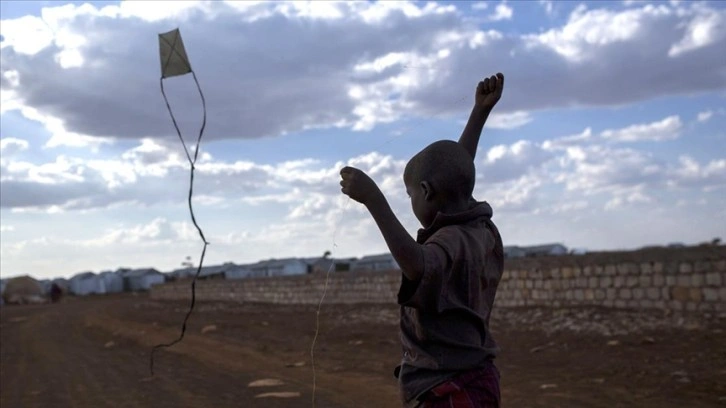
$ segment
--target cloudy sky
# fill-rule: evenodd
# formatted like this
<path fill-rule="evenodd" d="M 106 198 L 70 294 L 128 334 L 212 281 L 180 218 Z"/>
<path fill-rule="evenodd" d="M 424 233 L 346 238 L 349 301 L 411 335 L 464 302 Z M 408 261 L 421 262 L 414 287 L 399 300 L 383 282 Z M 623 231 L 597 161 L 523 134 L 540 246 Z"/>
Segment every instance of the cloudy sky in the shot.
<path fill-rule="evenodd" d="M 726 2 L 402 2 L 310 3 L 186 2 L 150 2 L 2 2 L 1 41 L 1 275 L 5 277 L 27 273 L 39 277 L 69 276 L 78 272 L 133 267 L 177 268 L 187 255 L 197 260 L 202 245 L 191 223 L 187 205 L 189 167 L 160 93 L 159 33 L 180 27 L 186 49 L 207 100 L 208 120 L 197 167 L 195 212 L 210 244 L 206 263 L 251 262 L 268 257 L 317 256 L 330 249 L 334 256 L 358 256 L 386 251 L 385 243 L 361 206 L 340 194 L 338 170 L 348 163 L 370 172 L 412 235 L 419 227 L 410 210 L 400 175 L 408 158 L 434 140 L 458 138 L 471 108 L 477 81 L 500 70 L 506 77 L 506 91 L 485 129 L 476 160 L 478 179 L 474 197 L 491 203 L 506 246 L 559 242 L 573 248 L 614 249 L 675 242 L 700 243 L 726 234 Z M 191 75 L 164 80 L 167 93 L 188 145 L 193 145 L 202 119 L 201 103 Z"/>

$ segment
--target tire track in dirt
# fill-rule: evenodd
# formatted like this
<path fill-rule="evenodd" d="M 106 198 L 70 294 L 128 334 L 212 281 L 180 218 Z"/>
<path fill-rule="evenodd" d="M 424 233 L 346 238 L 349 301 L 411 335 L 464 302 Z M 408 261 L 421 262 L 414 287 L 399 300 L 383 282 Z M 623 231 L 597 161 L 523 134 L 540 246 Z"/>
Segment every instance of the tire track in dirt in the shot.
<path fill-rule="evenodd" d="M 271 352 L 262 352 L 208 337 L 187 332 L 183 342 L 176 345 L 157 354 L 157 366 L 162 366 L 180 357 L 192 358 L 203 364 L 220 368 L 226 371 L 250 374 L 254 373 L 255 378 L 276 378 L 282 380 L 303 395 L 293 406 L 300 407 L 311 406 L 311 374 L 309 368 L 302 370 L 285 369 L 286 360 L 280 358 Z M 362 406 L 389 407 L 400 407 L 399 396 L 390 390 L 390 382 L 382 379 L 348 373 L 344 376 L 325 372 L 319 369 L 317 375 L 316 405 L 320 408 L 327 407 L 344 407 L 357 408 Z M 122 320 L 103 314 L 94 314 L 87 317 L 88 322 L 106 331 L 139 343 L 148 349 L 156 344 L 165 342 L 179 334 L 175 330 Z"/>
<path fill-rule="evenodd" d="M 204 361 L 175 354 L 173 358 L 163 358 L 163 365 L 154 378 L 148 378 L 148 340 L 138 342 L 135 338 L 113 335 L 96 323 L 102 318 L 79 303 L 71 303 L 63 305 L 5 308 L 0 312 L 1 336 L 0 358 L 2 370 L 0 385 L 0 404 L 3 408 L 88 407 L 256 407 L 287 408 L 307 405 L 300 399 L 254 399 L 258 389 L 253 392 L 245 387 L 252 377 L 250 373 L 231 371 L 216 361 Z M 321 401 L 320 408 L 343 406 Z M 112 346 L 104 347 L 110 341 L 115 342 Z M 119 323 L 106 319 L 105 323 Z M 286 391 L 280 388 L 271 391 Z"/>

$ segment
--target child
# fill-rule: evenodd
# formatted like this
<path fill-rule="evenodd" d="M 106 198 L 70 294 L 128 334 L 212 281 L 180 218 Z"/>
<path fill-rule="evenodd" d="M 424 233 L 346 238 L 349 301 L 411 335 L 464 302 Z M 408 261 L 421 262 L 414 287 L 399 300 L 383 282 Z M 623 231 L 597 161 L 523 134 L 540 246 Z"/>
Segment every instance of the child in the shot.
<path fill-rule="evenodd" d="M 401 312 L 400 325 L 404 359 L 394 372 L 398 378 L 404 407 L 436 407 L 483 408 L 500 406 L 499 373 L 492 362 L 499 350 L 489 331 L 489 321 L 497 287 L 503 271 L 503 250 L 501 238 L 495 225 L 491 222 L 492 208 L 485 202 L 476 202 L 472 196 L 475 180 L 474 157 L 481 132 L 487 117 L 501 96 L 504 77 L 498 74 L 478 83 L 474 109 L 459 142 L 439 141 L 428 146 L 412 158 L 406 166 L 403 176 L 414 214 L 423 226 L 415 241 L 406 231 L 395 216 L 377 185 L 362 171 L 347 166 L 341 170 L 342 192 L 366 206 L 379 228 L 392 254 L 402 270 L 402 281 L 398 295 Z"/>

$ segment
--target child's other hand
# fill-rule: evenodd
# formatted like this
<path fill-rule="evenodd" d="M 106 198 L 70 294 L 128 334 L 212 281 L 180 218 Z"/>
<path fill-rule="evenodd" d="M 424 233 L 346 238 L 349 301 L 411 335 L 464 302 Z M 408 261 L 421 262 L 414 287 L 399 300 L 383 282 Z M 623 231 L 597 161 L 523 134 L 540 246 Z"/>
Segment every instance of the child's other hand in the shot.
<path fill-rule="evenodd" d="M 356 168 L 345 166 L 340 172 L 341 177 L 342 179 L 340 183 L 342 187 L 341 191 L 354 200 L 365 205 L 371 203 L 375 198 L 381 194 L 380 190 L 374 181 L 364 172 Z"/>
<path fill-rule="evenodd" d="M 502 73 L 497 73 L 497 74 L 485 79 L 479 83 L 476 89 L 475 100 L 476 106 L 490 110 L 494 107 L 501 97 L 504 84 L 504 77 Z"/>

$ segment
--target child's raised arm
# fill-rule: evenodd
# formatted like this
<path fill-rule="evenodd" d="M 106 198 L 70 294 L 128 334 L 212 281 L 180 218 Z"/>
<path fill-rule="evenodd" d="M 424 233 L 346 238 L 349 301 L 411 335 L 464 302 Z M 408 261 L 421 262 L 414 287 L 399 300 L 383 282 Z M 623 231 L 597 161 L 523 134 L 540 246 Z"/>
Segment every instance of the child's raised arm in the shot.
<path fill-rule="evenodd" d="M 422 247 L 408 233 L 394 214 L 383 194 L 373 180 L 365 173 L 357 168 L 345 167 L 340 171 L 342 192 L 351 198 L 366 206 L 380 230 L 393 257 L 401 268 L 403 274 L 411 281 L 417 282 L 421 277 L 423 266 L 423 254 Z"/>
<path fill-rule="evenodd" d="M 475 99 L 475 103 L 466 126 L 463 131 L 461 136 L 459 142 L 469 153 L 473 159 L 475 157 L 479 140 L 485 123 L 492 110 L 501 97 L 504 84 L 504 77 L 502 73 L 497 74 L 485 79 L 479 83 L 476 89 Z"/>

